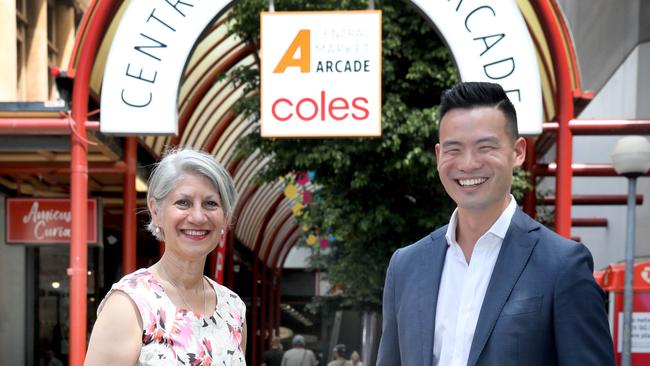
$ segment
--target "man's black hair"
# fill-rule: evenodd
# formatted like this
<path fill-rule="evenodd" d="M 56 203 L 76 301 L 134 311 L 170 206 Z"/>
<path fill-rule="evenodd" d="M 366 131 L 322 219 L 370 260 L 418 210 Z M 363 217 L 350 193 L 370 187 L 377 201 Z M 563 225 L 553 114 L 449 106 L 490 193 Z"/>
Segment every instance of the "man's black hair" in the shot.
<path fill-rule="evenodd" d="M 503 89 L 499 84 L 486 82 L 462 82 L 442 93 L 440 105 L 438 111 L 438 119 L 441 124 L 442 119 L 447 112 L 454 109 L 471 109 L 481 107 L 492 107 L 501 111 L 505 117 L 506 123 L 505 129 L 508 136 L 514 141 L 519 137 L 517 122 L 516 110 Z"/>

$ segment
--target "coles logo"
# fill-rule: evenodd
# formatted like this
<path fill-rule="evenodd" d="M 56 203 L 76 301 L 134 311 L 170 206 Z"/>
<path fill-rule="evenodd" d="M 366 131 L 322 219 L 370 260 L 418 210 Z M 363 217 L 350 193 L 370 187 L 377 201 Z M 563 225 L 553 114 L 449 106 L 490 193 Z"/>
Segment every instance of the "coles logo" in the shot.
<path fill-rule="evenodd" d="M 279 121 L 286 121 L 294 117 L 304 121 L 310 121 L 318 117 L 322 122 L 328 117 L 339 122 L 351 116 L 355 121 L 368 119 L 368 99 L 361 96 L 349 100 L 342 97 L 327 98 L 326 92 L 322 90 L 317 98 L 306 97 L 296 101 L 285 98 L 278 98 L 272 103 L 271 111 L 274 118 Z M 301 73 L 309 73 L 311 69 L 310 49 L 311 45 L 311 33 L 309 29 L 301 29 L 274 69 L 273 73 L 284 73 L 288 67 L 297 67 Z M 365 69 L 360 66 L 365 63 L 367 71 L 368 60 L 361 61 L 357 60 L 318 61 L 316 72 L 357 72 Z"/>
<path fill-rule="evenodd" d="M 261 83 L 262 96 L 261 127 L 263 137 L 297 137 L 380 136 L 381 70 L 381 13 L 377 11 L 341 12 L 262 13 L 262 52 Z"/>

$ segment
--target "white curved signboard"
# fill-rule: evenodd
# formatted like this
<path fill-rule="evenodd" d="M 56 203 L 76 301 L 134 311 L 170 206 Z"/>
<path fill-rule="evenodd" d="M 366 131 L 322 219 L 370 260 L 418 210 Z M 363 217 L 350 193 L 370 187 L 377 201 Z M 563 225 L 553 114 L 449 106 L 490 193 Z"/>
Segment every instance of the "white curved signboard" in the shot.
<path fill-rule="evenodd" d="M 101 116 L 100 129 L 101 133 L 118 134 L 175 135 L 178 130 L 177 102 L 179 87 L 183 70 L 191 51 L 204 29 L 232 1 L 224 0 L 131 0 L 118 27 L 109 52 L 103 78 L 101 94 Z"/>
<path fill-rule="evenodd" d="M 539 69 L 534 46 L 528 29 L 515 0 L 482 1 L 446 0 L 411 0 L 414 5 L 430 19 L 451 51 L 463 81 L 486 81 L 498 83 L 503 86 L 516 109 L 520 135 L 539 135 L 542 131 L 542 92 Z"/>

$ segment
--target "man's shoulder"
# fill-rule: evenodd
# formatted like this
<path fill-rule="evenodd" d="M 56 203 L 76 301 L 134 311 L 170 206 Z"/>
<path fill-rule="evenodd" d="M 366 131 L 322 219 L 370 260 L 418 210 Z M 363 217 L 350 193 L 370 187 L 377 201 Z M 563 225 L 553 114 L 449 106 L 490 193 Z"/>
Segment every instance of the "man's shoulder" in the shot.
<path fill-rule="evenodd" d="M 398 250 L 402 256 L 408 256 L 413 255 L 418 256 L 422 254 L 422 252 L 429 252 L 432 246 L 439 242 L 442 238 L 442 243 L 446 243 L 444 236 L 446 232 L 448 225 L 445 225 L 415 242 L 399 249 Z"/>
<path fill-rule="evenodd" d="M 533 235 L 535 239 L 536 245 L 534 255 L 542 256 L 545 258 L 544 263 L 550 265 L 552 264 L 565 263 L 568 256 L 574 255 L 580 252 L 589 252 L 586 246 L 573 240 L 563 237 L 530 217 L 526 214 L 522 212 L 518 220 L 520 223 L 525 222 L 525 226 L 528 230 L 528 235 Z"/>

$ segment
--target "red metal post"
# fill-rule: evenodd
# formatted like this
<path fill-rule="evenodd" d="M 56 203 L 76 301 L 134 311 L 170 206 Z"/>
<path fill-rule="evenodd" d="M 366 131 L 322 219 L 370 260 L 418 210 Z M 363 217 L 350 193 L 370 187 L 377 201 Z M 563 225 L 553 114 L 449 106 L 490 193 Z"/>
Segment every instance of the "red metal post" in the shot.
<path fill-rule="evenodd" d="M 87 283 L 87 222 L 86 211 L 88 192 L 87 187 L 88 183 L 87 160 L 86 129 L 82 126 L 78 126 L 76 134 L 71 134 L 71 228 L 70 265 L 67 271 L 70 278 L 70 341 L 70 365 L 82 366 L 86 349 L 86 343 L 87 305 L 86 301 Z M 79 120 L 78 116 L 73 114 L 74 120 Z"/>
<path fill-rule="evenodd" d="M 226 247 L 225 260 L 225 265 L 224 274 L 225 280 L 224 282 L 229 289 L 234 289 L 234 247 L 235 235 L 234 231 L 229 230 L 226 241 L 227 245 Z"/>
<path fill-rule="evenodd" d="M 258 323 L 258 314 L 265 304 L 266 297 L 264 292 L 264 288 L 266 281 L 266 272 L 263 272 L 262 279 L 259 279 L 260 264 L 265 268 L 266 264 L 260 261 L 260 250 L 266 230 L 271 218 L 279 205 L 285 197 L 280 193 L 264 215 L 256 240 L 255 246 L 253 252 L 253 276 L 252 283 L 253 287 L 252 296 L 253 311 L 252 316 L 252 329 L 253 331 L 251 363 L 256 366 L 259 354 L 261 354 L 262 343 L 258 341 L 258 337 L 264 336 L 262 331 L 258 334 L 259 329 L 264 329 L 263 326 L 265 319 L 265 315 L 262 311 L 262 326 L 260 327 Z M 258 282 L 262 282 L 262 295 L 260 299 L 261 307 L 257 306 L 259 291 Z"/>
<path fill-rule="evenodd" d="M 125 150 L 124 157 L 127 167 L 127 169 L 124 175 L 123 192 L 124 205 L 123 210 L 123 253 L 122 262 L 123 274 L 127 274 L 136 270 L 136 230 L 137 226 L 136 213 L 136 207 L 137 195 L 135 186 L 137 158 L 137 142 L 135 137 L 125 137 Z"/>
<path fill-rule="evenodd" d="M 523 201 L 523 209 L 530 217 L 535 218 L 536 216 L 536 177 L 534 173 L 533 168 L 537 160 L 536 159 L 535 140 L 532 138 L 526 138 L 527 145 L 526 146 L 526 159 L 524 163 L 524 169 L 529 173 L 528 181 L 531 186 L 530 190 L 524 194 Z"/>
<path fill-rule="evenodd" d="M 274 313 L 274 322 L 272 325 L 274 329 L 274 334 L 279 337 L 280 329 L 279 331 L 280 325 L 280 306 L 281 300 L 280 293 L 281 283 L 280 272 L 277 270 L 274 271 L 275 282 L 276 286 L 273 290 L 274 292 L 274 300 L 272 310 Z"/>
<path fill-rule="evenodd" d="M 294 229 L 286 233 L 284 237 L 280 241 L 280 247 L 277 248 L 270 262 L 270 267 L 273 273 L 275 286 L 273 289 L 274 297 L 273 301 L 271 304 L 271 311 L 274 313 L 272 326 L 275 330 L 275 334 L 279 336 L 280 318 L 280 301 L 281 303 L 280 292 L 281 268 L 278 268 L 279 260 L 281 260 L 281 255 L 285 246 L 292 246 L 297 242 L 297 238 L 293 240 L 293 244 L 289 244 L 289 239 L 294 235 L 297 230 L 301 230 L 297 227 L 292 228 Z"/>
<path fill-rule="evenodd" d="M 86 349 L 87 321 L 87 219 L 88 177 L 86 131 L 85 125 L 89 92 L 90 76 L 96 54 L 105 30 L 109 23 L 114 11 L 119 4 L 119 0 L 95 1 L 88 9 L 97 8 L 93 14 L 92 26 L 87 31 L 81 49 L 74 80 L 71 115 L 75 129 L 71 136 L 71 227 L 70 266 L 67 271 L 70 278 L 70 334 L 69 339 L 70 353 L 69 366 L 83 366 Z"/>
<path fill-rule="evenodd" d="M 282 268 L 278 268 L 276 276 L 277 279 L 276 284 L 277 282 L 276 292 L 276 298 L 274 310 L 276 314 L 275 316 L 277 320 L 276 327 L 276 331 L 279 336 L 280 329 L 281 317 L 281 296 L 280 291 L 282 280 Z"/>
<path fill-rule="evenodd" d="M 555 224 L 557 233 L 569 239 L 571 228 L 571 211 L 572 177 L 571 165 L 572 159 L 572 133 L 569 127 L 569 121 L 574 118 L 574 104 L 570 62 L 564 46 L 563 36 L 561 27 L 557 23 L 554 7 L 554 0 L 537 0 L 531 2 L 537 13 L 548 42 L 553 61 L 553 67 L 557 82 L 556 99 L 557 121 L 559 125 L 556 144 L 558 168 L 556 178 L 556 192 L 557 200 L 555 214 Z"/>
<path fill-rule="evenodd" d="M 277 285 L 277 281 L 276 272 L 273 268 L 269 268 L 270 275 L 271 285 L 269 289 L 269 306 L 268 308 L 269 314 L 268 331 L 270 335 L 270 339 L 278 338 L 277 337 L 274 331 L 275 325 L 277 322 L 274 311 L 276 302 L 276 297 L 277 293 L 276 291 Z"/>
<path fill-rule="evenodd" d="M 275 311 L 273 311 L 274 301 L 274 292 L 273 288 L 276 286 L 275 279 L 275 272 L 274 265 L 271 264 L 271 258 L 269 258 L 278 234 L 287 221 L 292 217 L 291 211 L 288 211 L 277 223 L 275 228 L 267 240 L 267 244 L 262 258 L 266 268 L 268 265 L 268 273 L 269 279 L 267 283 L 266 292 L 268 294 L 266 303 L 268 306 L 262 308 L 264 312 L 269 312 L 268 320 L 263 323 L 263 327 L 269 336 L 264 344 L 266 350 L 270 347 L 270 341 L 273 337 L 273 328 Z"/>

